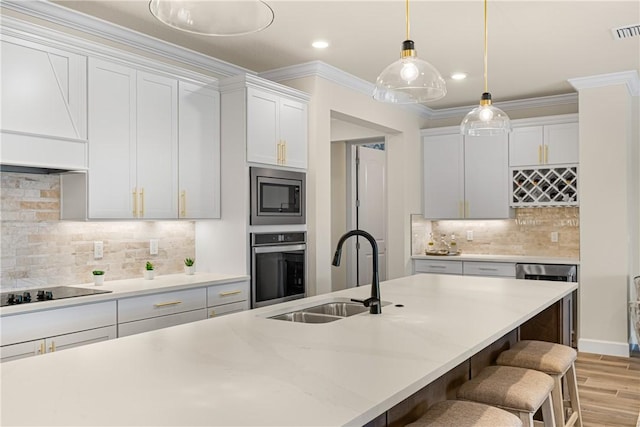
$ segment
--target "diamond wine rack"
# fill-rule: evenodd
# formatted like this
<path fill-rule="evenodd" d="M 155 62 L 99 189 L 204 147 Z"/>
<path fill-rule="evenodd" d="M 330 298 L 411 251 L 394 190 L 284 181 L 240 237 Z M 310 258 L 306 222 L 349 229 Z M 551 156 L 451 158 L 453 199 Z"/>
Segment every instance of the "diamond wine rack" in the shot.
<path fill-rule="evenodd" d="M 578 166 L 572 166 L 537 167 L 523 168 L 511 168 L 512 188 L 511 207 L 567 206 L 578 206 Z"/>

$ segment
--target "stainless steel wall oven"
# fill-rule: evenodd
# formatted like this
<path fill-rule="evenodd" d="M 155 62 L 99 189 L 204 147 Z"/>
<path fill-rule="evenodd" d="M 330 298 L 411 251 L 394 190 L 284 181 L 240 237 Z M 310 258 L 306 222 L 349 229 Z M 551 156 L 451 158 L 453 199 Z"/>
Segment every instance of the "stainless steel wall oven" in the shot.
<path fill-rule="evenodd" d="M 296 224 L 305 224 L 306 220 L 305 209 L 305 173 L 275 169 L 250 167 L 250 210 L 250 225 L 273 225 Z"/>
<path fill-rule="evenodd" d="M 304 297 L 306 296 L 306 232 L 286 232 L 282 233 L 251 233 L 251 281 L 252 287 L 251 292 L 252 308 L 260 307 Z"/>

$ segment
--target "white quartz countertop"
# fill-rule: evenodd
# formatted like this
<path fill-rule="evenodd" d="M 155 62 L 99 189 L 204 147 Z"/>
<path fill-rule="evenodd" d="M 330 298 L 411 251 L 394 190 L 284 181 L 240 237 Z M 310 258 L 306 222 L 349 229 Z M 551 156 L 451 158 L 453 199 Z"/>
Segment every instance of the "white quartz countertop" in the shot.
<path fill-rule="evenodd" d="M 577 288 L 577 283 L 421 274 L 383 282 L 381 286 L 382 300 L 394 303 L 384 307 L 381 315 L 361 314 L 324 324 L 300 324 L 266 318 L 296 308 L 316 305 L 332 298 L 369 297 L 370 286 L 355 288 L 71 349 L 2 364 L 0 374 L 1 388 L 1 425 L 250 425 L 255 426 L 362 425 L 408 397 L 494 341 Z"/>
<path fill-rule="evenodd" d="M 579 259 L 575 258 L 550 257 L 534 256 L 507 255 L 471 254 L 466 254 L 462 253 L 458 255 L 449 256 L 427 255 L 413 255 L 411 259 L 430 259 L 443 261 L 444 260 L 472 261 L 493 262 L 523 263 L 546 264 L 560 264 L 579 265 Z"/>
<path fill-rule="evenodd" d="M 112 292 L 57 300 L 33 302 L 25 304 L 7 306 L 0 308 L 0 316 L 19 314 L 90 303 L 106 301 L 150 294 L 154 293 L 175 291 L 211 285 L 218 285 L 245 280 L 249 280 L 250 276 L 242 275 L 227 275 L 202 272 L 198 272 L 193 275 L 179 274 L 160 275 L 151 280 L 146 280 L 142 278 L 138 278 L 119 280 L 106 280 L 103 285 L 97 286 L 92 282 L 72 286 L 83 288 L 110 291 Z M 38 288 L 33 289 L 16 289 L 15 292 L 21 292 L 25 290 L 30 290 L 33 294 Z"/>

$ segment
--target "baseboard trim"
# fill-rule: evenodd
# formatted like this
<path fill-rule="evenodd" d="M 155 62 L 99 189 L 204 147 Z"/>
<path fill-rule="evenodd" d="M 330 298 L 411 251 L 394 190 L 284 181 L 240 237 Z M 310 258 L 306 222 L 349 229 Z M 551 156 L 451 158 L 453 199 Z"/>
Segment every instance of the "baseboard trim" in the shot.
<path fill-rule="evenodd" d="M 582 352 L 624 357 L 630 357 L 629 344 L 626 342 L 615 342 L 598 340 L 584 339 L 578 339 L 578 350 Z"/>

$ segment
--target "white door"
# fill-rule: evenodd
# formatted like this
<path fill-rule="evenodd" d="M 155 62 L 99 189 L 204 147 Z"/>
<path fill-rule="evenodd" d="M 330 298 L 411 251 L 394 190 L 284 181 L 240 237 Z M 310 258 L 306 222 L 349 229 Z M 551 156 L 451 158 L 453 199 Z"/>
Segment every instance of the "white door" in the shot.
<path fill-rule="evenodd" d="M 286 99 L 281 99 L 279 105 L 280 118 L 279 129 L 279 139 L 284 142 L 284 162 L 286 166 L 301 168 L 307 169 L 307 105 L 303 103 Z"/>
<path fill-rule="evenodd" d="M 355 208 L 354 223 L 349 229 L 357 228 L 367 232 L 375 238 L 378 248 L 378 268 L 380 281 L 386 280 L 386 212 L 387 208 L 386 195 L 386 156 L 383 142 L 375 144 L 376 148 L 371 148 L 371 146 L 357 145 L 355 149 L 355 166 L 350 169 L 354 172 L 355 186 L 351 202 Z M 350 245 L 347 287 L 371 284 L 373 268 L 373 255 L 371 246 L 367 239 L 360 237 L 350 239 L 358 243 Z"/>
<path fill-rule="evenodd" d="M 279 98 L 271 93 L 260 91 L 254 88 L 247 88 L 247 161 L 252 162 L 270 164 L 276 165 L 280 163 L 280 159 L 278 151 L 278 132 L 279 110 L 278 106 Z"/>

